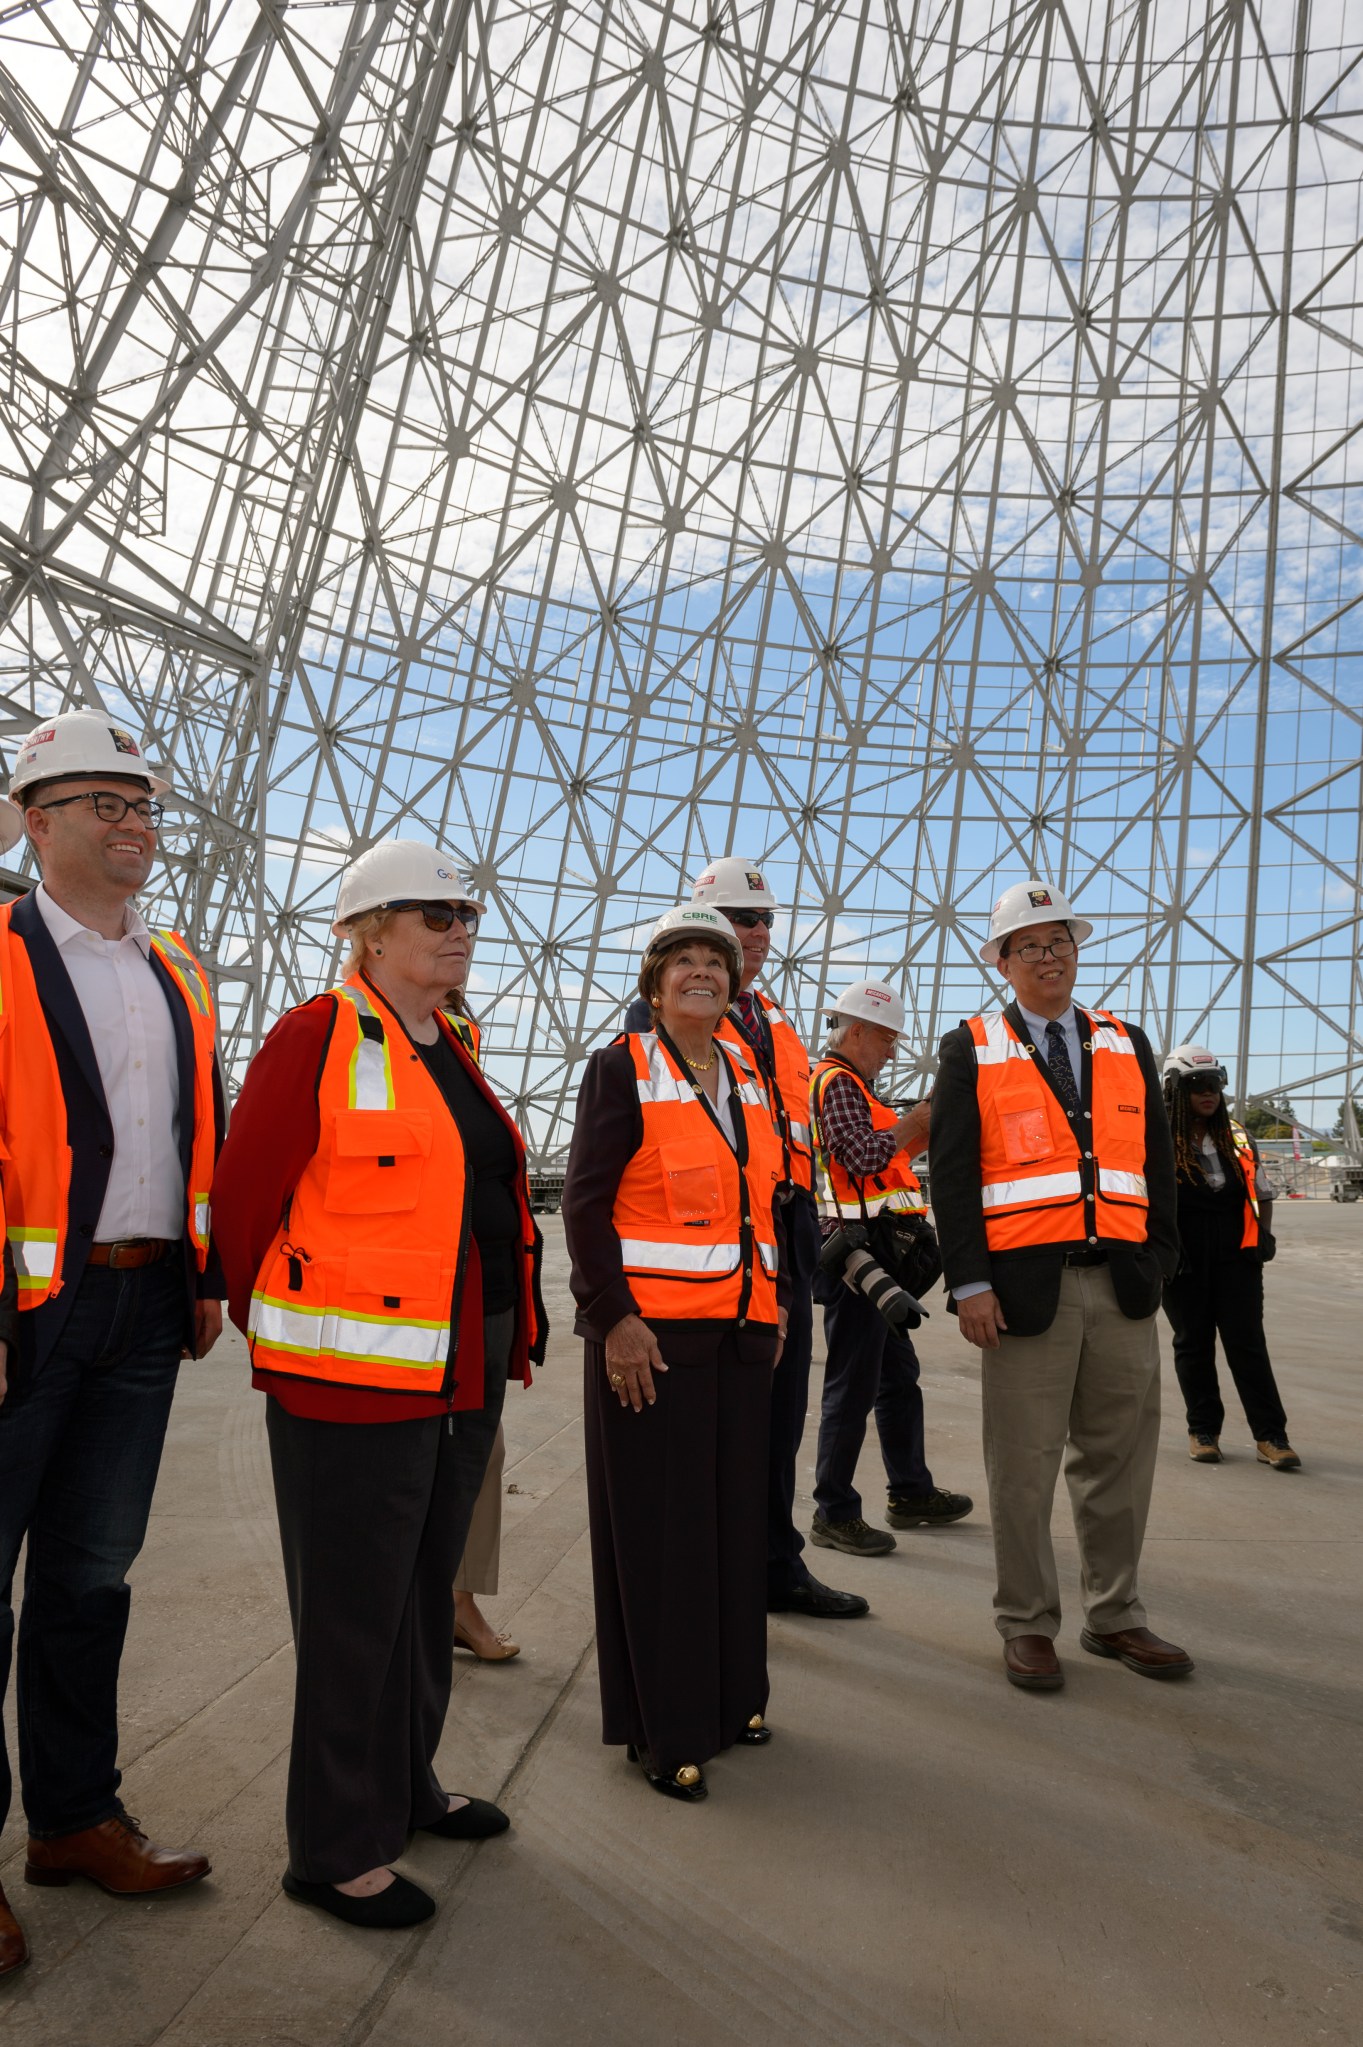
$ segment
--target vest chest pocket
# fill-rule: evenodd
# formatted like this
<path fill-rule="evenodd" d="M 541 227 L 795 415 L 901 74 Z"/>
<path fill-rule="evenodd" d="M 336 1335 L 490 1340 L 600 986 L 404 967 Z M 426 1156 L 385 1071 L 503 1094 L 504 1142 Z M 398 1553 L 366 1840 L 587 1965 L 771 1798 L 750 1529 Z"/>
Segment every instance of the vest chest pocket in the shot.
<path fill-rule="evenodd" d="M 672 1142 L 659 1147 L 659 1160 L 669 1219 L 674 1224 L 704 1227 L 712 1225 L 722 1207 L 722 1191 L 719 1172 L 710 1148 L 703 1142 Z"/>
<path fill-rule="evenodd" d="M 335 1115 L 331 1153 L 323 1201 L 330 1212 L 354 1214 L 400 1213 L 416 1208 L 433 1136 L 429 1117 L 392 1110 L 341 1110 Z"/>
<path fill-rule="evenodd" d="M 1028 1164 L 1050 1157 L 1054 1150 L 1045 1109 L 1038 1105 L 1012 1110 L 1000 1109 L 1000 1122 L 1006 1159 L 1011 1164 Z"/>

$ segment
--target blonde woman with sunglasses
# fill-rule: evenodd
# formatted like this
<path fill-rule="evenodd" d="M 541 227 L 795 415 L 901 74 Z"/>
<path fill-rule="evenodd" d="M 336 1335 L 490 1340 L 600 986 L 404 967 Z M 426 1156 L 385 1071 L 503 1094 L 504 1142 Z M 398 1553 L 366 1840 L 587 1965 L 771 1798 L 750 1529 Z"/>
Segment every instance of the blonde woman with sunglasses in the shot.
<path fill-rule="evenodd" d="M 443 1788 L 433 1766 L 451 1690 L 454 1577 L 498 1427 L 508 1378 L 527 1382 L 547 1336 L 538 1283 L 540 1240 L 530 1212 L 523 1143 L 442 1007 L 464 983 L 482 910 L 451 858 L 432 847 L 392 840 L 365 853 L 343 875 L 333 929 L 350 947 L 340 984 L 283 1017 L 248 1070 L 225 1149 L 214 1209 L 234 1321 L 249 1336 L 255 1384 L 266 1393 L 268 1433 L 298 1666 L 287 1804 L 287 1894 L 362 1928 L 413 1925 L 435 1910 L 430 1896 L 390 1867 L 415 1829 L 462 1841 L 501 1832 L 508 1822 L 494 1804 Z"/>

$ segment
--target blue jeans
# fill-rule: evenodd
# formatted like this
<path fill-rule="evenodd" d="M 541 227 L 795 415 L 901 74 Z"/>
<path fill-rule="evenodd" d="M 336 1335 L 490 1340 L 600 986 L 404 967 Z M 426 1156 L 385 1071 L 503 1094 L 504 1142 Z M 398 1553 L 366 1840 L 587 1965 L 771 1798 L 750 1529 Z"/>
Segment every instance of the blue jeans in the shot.
<path fill-rule="evenodd" d="M 854 1480 L 870 1413 L 874 1411 L 890 1497 L 917 1496 L 931 1491 L 934 1482 L 925 1461 L 923 1404 L 916 1353 L 907 1337 L 897 1337 L 865 1296 L 820 1272 L 815 1282 L 814 1297 L 824 1303 L 827 1358 L 816 1468 L 815 1502 L 826 1520 L 842 1522 L 862 1517 L 862 1504 Z"/>
<path fill-rule="evenodd" d="M 183 1261 L 172 1253 L 155 1265 L 136 1270 L 85 1269 L 61 1336 L 40 1369 L 25 1358 L 24 1333 L 10 1354 L 10 1392 L 0 1408 L 0 1702 L 7 1687 L 16 1625 L 11 1598 L 16 1562 L 28 1537 L 17 1676 L 19 1755 L 23 1803 L 32 1836 L 51 1837 L 95 1826 L 118 1810 L 117 1685 L 131 1597 L 125 1576 L 144 1540 L 180 1359 L 186 1315 Z M 0 1738 L 0 1823 L 8 1812 L 12 1783 L 8 1754 Z"/>

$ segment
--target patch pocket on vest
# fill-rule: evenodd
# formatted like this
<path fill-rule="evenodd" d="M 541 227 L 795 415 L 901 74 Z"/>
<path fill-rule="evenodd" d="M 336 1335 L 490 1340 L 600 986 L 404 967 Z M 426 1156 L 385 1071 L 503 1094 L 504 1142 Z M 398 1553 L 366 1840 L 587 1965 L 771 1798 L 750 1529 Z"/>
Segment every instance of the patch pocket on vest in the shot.
<path fill-rule="evenodd" d="M 323 1200 L 328 1211 L 352 1214 L 398 1213 L 413 1210 L 419 1198 L 432 1139 L 430 1117 L 389 1110 L 342 1110 L 335 1117 L 331 1155 Z"/>
<path fill-rule="evenodd" d="M 442 1314 L 446 1269 L 438 1254 L 376 1246 L 357 1246 L 346 1252 L 344 1286 L 348 1305 L 375 1314 L 385 1307 L 419 1319 L 428 1319 Z"/>
<path fill-rule="evenodd" d="M 1047 1114 L 1042 1106 L 1001 1112 L 1000 1121 L 1006 1160 L 1011 1164 L 1032 1163 L 1050 1156 L 1053 1150 Z"/>
<path fill-rule="evenodd" d="M 720 1175 L 709 1146 L 702 1142 L 677 1142 L 660 1145 L 659 1156 L 669 1220 L 680 1225 L 711 1225 L 719 1214 L 722 1202 Z"/>

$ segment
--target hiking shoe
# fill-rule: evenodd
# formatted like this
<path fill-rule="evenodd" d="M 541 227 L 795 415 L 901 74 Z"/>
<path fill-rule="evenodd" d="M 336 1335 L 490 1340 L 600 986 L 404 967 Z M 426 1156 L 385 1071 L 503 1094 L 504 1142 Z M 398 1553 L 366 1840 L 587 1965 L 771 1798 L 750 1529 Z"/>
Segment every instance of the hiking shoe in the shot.
<path fill-rule="evenodd" d="M 959 1495 L 936 1487 L 926 1494 L 909 1496 L 889 1496 L 885 1518 L 891 1527 L 909 1527 L 945 1525 L 963 1518 L 972 1511 L 974 1502 L 969 1496 Z"/>
<path fill-rule="evenodd" d="M 1189 1434 L 1188 1440 L 1190 1458 L 1196 1462 L 1210 1464 L 1223 1461 L 1223 1456 L 1220 1450 L 1218 1437 L 1210 1433 L 1204 1431 Z"/>
<path fill-rule="evenodd" d="M 1278 1470 L 1295 1470 L 1300 1468 L 1301 1461 L 1283 1433 L 1256 1442 L 1258 1460 Z"/>
<path fill-rule="evenodd" d="M 873 1529 L 862 1517 L 843 1522 L 831 1522 L 816 1512 L 811 1527 L 811 1540 L 816 1546 L 835 1548 L 854 1555 L 869 1556 L 882 1555 L 897 1548 L 894 1537 L 882 1531 Z"/>

